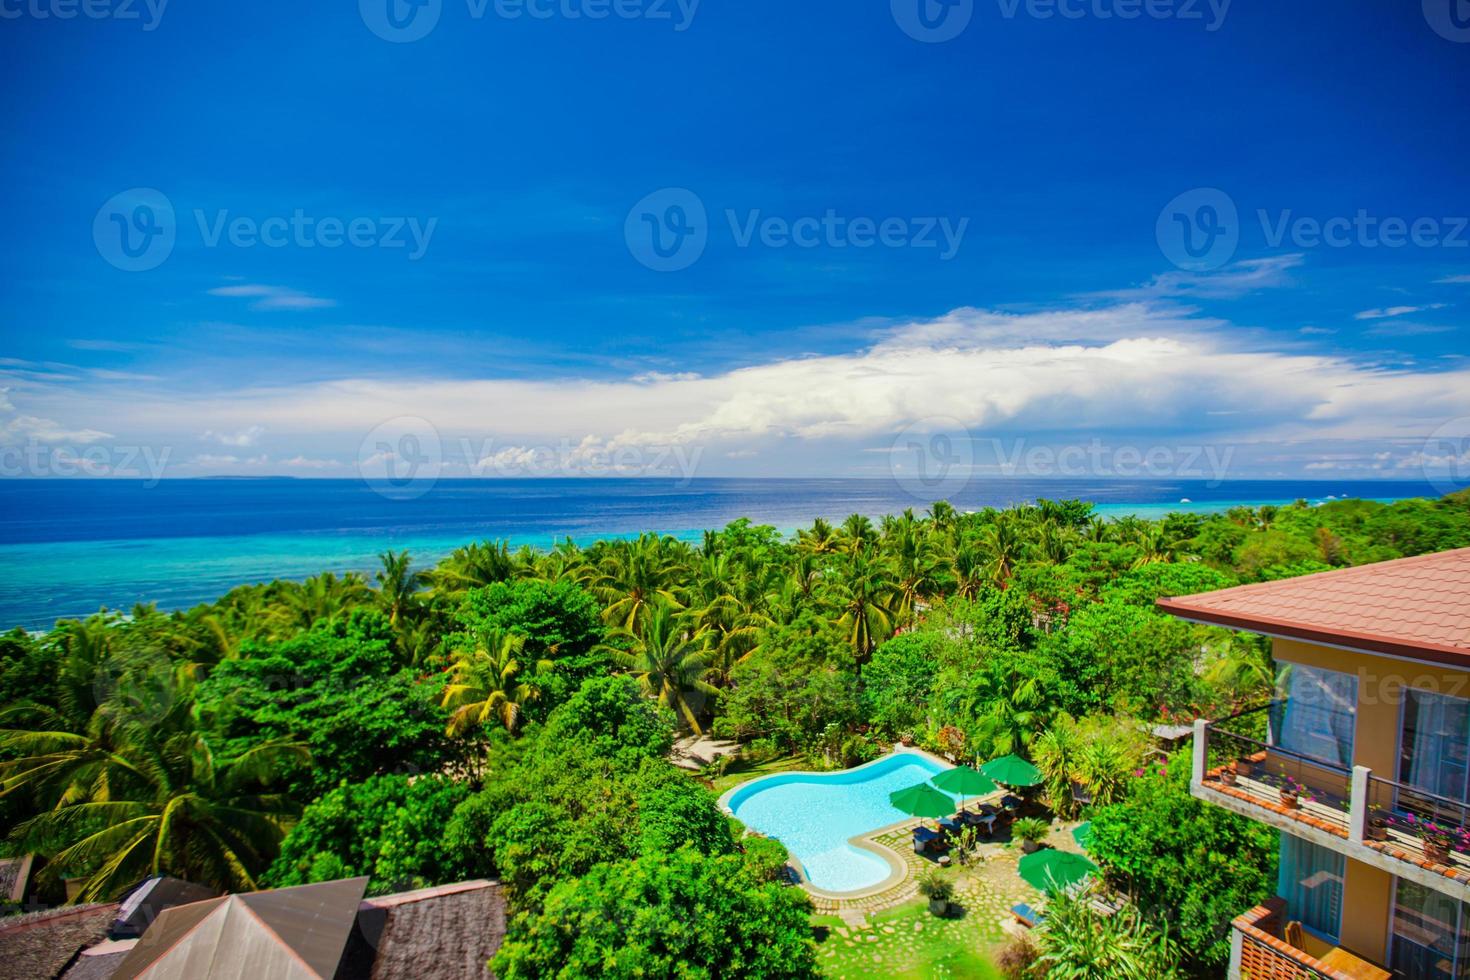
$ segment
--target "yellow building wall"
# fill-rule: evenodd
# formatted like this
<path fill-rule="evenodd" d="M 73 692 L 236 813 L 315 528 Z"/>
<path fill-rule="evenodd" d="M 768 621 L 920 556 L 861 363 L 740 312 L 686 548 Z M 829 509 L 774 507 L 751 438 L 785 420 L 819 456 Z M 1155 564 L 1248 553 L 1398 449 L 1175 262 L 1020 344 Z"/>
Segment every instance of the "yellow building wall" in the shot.
<path fill-rule="evenodd" d="M 1382 778 L 1397 779 L 1402 696 L 1403 689 L 1409 687 L 1470 699 L 1470 672 L 1320 646 L 1287 639 L 1274 639 L 1273 653 L 1277 661 L 1295 663 L 1353 674 L 1358 678 L 1358 706 L 1354 744 L 1354 764 L 1365 766 Z"/>
<path fill-rule="evenodd" d="M 1294 640 L 1274 639 L 1273 650 L 1276 660 L 1356 674 L 1359 696 L 1354 742 L 1354 762 L 1384 778 L 1397 780 L 1403 689 L 1414 688 L 1470 699 L 1470 672 L 1325 647 Z M 1394 876 L 1381 870 L 1348 858 L 1346 865 L 1340 945 L 1379 964 L 1386 961 Z"/>

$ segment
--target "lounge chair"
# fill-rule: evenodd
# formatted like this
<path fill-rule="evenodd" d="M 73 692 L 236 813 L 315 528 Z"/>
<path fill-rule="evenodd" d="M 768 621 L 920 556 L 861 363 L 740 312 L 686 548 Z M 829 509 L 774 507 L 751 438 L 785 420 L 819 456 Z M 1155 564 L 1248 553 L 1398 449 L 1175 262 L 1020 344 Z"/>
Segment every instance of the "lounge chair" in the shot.
<path fill-rule="evenodd" d="M 1016 921 L 1027 928 L 1035 928 L 1045 917 L 1026 904 L 1021 903 L 1012 906 L 1010 911 Z"/>
<path fill-rule="evenodd" d="M 940 852 L 948 849 L 943 834 L 921 826 L 913 829 L 913 849 L 916 854 L 923 854 L 933 852 Z"/>

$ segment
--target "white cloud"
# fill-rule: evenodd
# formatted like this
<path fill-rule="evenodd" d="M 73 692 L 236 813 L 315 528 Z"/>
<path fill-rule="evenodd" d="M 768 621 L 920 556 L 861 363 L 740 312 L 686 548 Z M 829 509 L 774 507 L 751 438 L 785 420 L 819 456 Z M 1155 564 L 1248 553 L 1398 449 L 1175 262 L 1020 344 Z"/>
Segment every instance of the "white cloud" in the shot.
<path fill-rule="evenodd" d="M 266 430 L 262 426 L 253 425 L 234 433 L 216 432 L 212 430 L 205 431 L 200 438 L 207 441 L 212 441 L 225 446 L 242 447 L 253 447 Z"/>
<path fill-rule="evenodd" d="M 258 310 L 301 310 L 336 306 L 335 300 L 315 296 L 286 287 L 257 284 L 243 284 L 215 288 L 208 291 L 211 296 L 255 299 L 250 308 Z"/>
<path fill-rule="evenodd" d="M 1435 284 L 1470 284 L 1470 274 L 1463 274 L 1459 275 L 1454 275 L 1435 280 Z"/>
<path fill-rule="evenodd" d="M 1287 271 L 1303 264 L 1304 256 L 1295 253 L 1285 255 L 1238 261 L 1211 272 L 1170 271 L 1158 275 L 1141 287 L 1093 294 L 1099 297 L 1119 300 L 1177 298 L 1234 298 L 1262 289 L 1283 287 L 1292 283 Z"/>
<path fill-rule="evenodd" d="M 1446 304 L 1439 303 L 1420 306 L 1397 306 L 1379 309 L 1371 309 L 1358 312 L 1353 317 L 1358 320 L 1371 320 L 1391 318 L 1431 310 L 1443 308 Z"/>

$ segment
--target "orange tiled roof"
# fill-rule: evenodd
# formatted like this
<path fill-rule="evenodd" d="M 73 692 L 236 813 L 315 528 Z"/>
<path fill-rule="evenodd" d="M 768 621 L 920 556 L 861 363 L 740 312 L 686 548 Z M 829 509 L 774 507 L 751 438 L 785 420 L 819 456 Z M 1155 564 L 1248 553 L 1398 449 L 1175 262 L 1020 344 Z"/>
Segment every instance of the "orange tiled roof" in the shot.
<path fill-rule="evenodd" d="M 1470 666 L 1470 548 L 1466 548 L 1182 597 L 1159 599 L 1160 609 L 1183 618 L 1268 634 L 1465 667 Z"/>

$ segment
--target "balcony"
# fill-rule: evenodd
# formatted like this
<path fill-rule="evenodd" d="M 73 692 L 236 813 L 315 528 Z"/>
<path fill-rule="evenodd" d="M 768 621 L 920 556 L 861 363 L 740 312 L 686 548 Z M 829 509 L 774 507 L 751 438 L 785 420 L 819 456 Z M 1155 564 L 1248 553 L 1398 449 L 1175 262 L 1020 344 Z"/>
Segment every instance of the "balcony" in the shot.
<path fill-rule="evenodd" d="M 1282 921 L 1284 901 L 1274 898 L 1236 918 L 1232 925 L 1232 954 L 1228 977 L 1255 980 L 1353 980 L 1369 974 L 1368 969 L 1387 977 L 1387 971 L 1336 948 L 1324 951 L 1322 960 L 1285 939 L 1286 928 Z M 1332 965 L 1340 960 L 1347 969 Z"/>
<path fill-rule="evenodd" d="M 1379 868 L 1470 902 L 1470 806 L 1378 776 L 1366 767 L 1343 768 L 1270 744 L 1265 722 L 1267 705 L 1218 722 L 1196 721 L 1192 786 L 1194 795 Z"/>

